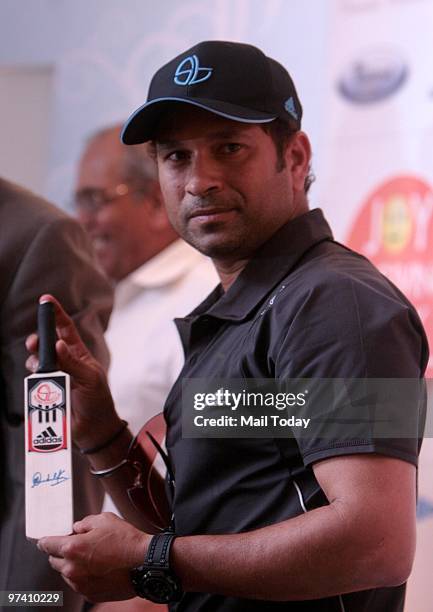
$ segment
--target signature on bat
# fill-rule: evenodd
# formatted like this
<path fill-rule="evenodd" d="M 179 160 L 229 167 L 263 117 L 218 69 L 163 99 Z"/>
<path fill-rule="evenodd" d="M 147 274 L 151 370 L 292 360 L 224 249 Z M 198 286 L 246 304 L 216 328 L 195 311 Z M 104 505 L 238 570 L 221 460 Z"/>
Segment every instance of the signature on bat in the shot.
<path fill-rule="evenodd" d="M 36 487 L 43 484 L 49 484 L 50 486 L 54 486 L 58 485 L 67 480 L 69 480 L 69 476 L 67 476 L 64 469 L 60 469 L 52 473 L 48 473 L 45 478 L 43 476 L 41 472 L 34 472 L 32 479 L 32 488 Z"/>

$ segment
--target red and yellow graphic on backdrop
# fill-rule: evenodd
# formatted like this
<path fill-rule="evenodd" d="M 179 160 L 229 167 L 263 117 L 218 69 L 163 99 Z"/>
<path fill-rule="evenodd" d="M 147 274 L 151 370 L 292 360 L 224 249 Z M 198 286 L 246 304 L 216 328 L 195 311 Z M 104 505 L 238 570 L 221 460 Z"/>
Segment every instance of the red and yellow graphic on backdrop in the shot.
<path fill-rule="evenodd" d="M 369 196 L 355 219 L 347 239 L 348 246 L 368 257 L 389 279 L 397 285 L 415 306 L 424 324 L 431 346 L 433 344 L 433 187 L 418 177 L 408 175 L 396 177 L 383 183 Z M 433 362 L 430 358 L 427 376 L 433 376 Z"/>

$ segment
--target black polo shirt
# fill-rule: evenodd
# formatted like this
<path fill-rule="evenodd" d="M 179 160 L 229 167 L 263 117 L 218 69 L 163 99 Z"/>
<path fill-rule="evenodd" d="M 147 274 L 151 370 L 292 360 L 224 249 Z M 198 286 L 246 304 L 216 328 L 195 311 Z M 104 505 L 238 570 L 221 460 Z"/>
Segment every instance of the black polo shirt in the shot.
<path fill-rule="evenodd" d="M 294 439 L 182 439 L 182 378 L 199 378 L 417 378 L 423 375 L 428 355 L 426 338 L 416 311 L 401 293 L 366 259 L 334 241 L 331 231 L 320 210 L 315 209 L 288 223 L 263 245 L 225 294 L 219 285 L 188 317 L 176 321 L 185 351 L 185 365 L 169 395 L 164 409 L 168 430 L 166 444 L 174 470 L 176 486 L 173 504 L 177 534 L 181 535 L 239 533 L 282 521 L 328 503 L 314 476 L 311 465 L 319 459 L 350 453 L 381 453 L 417 464 L 418 445 L 416 440 L 314 441 L 303 447 Z M 267 602 L 232 598 L 209 594 L 186 593 L 181 602 L 170 609 L 178 611 L 254 611 L 258 610 L 376 612 L 402 610 L 405 591 L 403 587 L 373 590 L 320 600 L 297 602 Z"/>

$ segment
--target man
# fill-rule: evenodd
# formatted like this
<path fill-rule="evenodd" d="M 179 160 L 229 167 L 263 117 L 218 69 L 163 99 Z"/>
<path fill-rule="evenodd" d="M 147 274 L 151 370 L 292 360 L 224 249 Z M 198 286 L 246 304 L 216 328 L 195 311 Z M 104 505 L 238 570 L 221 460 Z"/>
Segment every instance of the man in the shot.
<path fill-rule="evenodd" d="M 198 44 L 161 68 L 152 79 L 148 100 L 129 120 L 121 136 L 126 144 L 153 140 L 161 187 L 172 224 L 186 240 L 213 259 L 222 284 L 178 326 L 186 352 L 186 363 L 166 402 L 167 447 L 175 478 L 172 505 L 175 532 L 152 537 L 110 515 L 90 516 L 75 525 L 76 536 L 43 539 L 38 543 L 67 582 L 94 600 L 132 597 L 135 590 L 151 599 L 171 601 L 171 610 L 400 611 L 414 553 L 417 440 L 360 438 L 298 440 L 293 438 L 199 439 L 182 437 L 182 379 L 419 378 L 425 369 L 428 350 L 421 323 L 407 300 L 366 260 L 333 241 L 331 232 L 320 210 L 309 211 L 306 192 L 311 154 L 307 136 L 300 130 L 302 111 L 293 82 L 283 67 L 250 45 L 213 41 Z M 121 500 L 126 486 L 133 487 L 136 461 L 123 463 L 131 435 L 120 425 L 99 365 L 82 350 L 81 341 L 58 304 L 56 313 L 65 332 L 57 344 L 59 360 L 79 383 L 81 402 L 77 405 L 75 439 L 79 447 L 94 444 L 104 447 L 92 458 L 92 471 L 107 477 L 107 486 Z M 105 415 L 105 423 L 95 436 L 83 424 L 90 408 L 95 419 Z M 128 513 L 129 519 L 145 529 L 149 514 Z M 26 342 L 32 353 L 37 349 L 34 335 Z M 29 366 L 35 368 L 35 356 L 30 356 Z"/>
<path fill-rule="evenodd" d="M 24 438 L 23 381 L 27 373 L 24 366 L 26 354 L 23 344 L 25 337 L 35 328 L 37 311 L 34 300 L 43 291 L 49 290 L 61 299 L 73 317 L 87 346 L 104 367 L 108 367 L 108 354 L 103 338 L 103 332 L 107 325 L 112 302 L 111 289 L 101 274 L 97 271 L 88 241 L 83 231 L 75 221 L 41 198 L 5 180 L 0 177 L 0 293 L 1 297 L 0 320 L 1 333 L 0 346 L 0 392 L 2 398 L 0 416 L 2 476 L 1 480 L 0 561 L 0 590 L 64 590 L 64 604 L 69 612 L 80 612 L 84 600 L 69 588 L 50 567 L 47 560 L 25 536 L 24 513 Z M 75 513 L 76 518 L 100 511 L 104 492 L 89 476 L 86 462 L 75 449 L 73 456 Z"/>
<path fill-rule="evenodd" d="M 167 218 L 157 178 L 155 161 L 151 159 L 145 146 L 126 147 L 120 140 L 121 125 L 116 125 L 97 132 L 88 142 L 80 161 L 74 198 L 77 217 L 91 238 L 101 268 L 115 286 L 115 302 L 106 338 L 112 357 L 109 376 L 110 386 L 119 413 L 129 424 L 135 434 L 149 418 L 162 411 L 165 399 L 183 364 L 183 350 L 173 320 L 177 316 L 184 316 L 216 286 L 218 279 L 211 262 L 180 239 Z"/>

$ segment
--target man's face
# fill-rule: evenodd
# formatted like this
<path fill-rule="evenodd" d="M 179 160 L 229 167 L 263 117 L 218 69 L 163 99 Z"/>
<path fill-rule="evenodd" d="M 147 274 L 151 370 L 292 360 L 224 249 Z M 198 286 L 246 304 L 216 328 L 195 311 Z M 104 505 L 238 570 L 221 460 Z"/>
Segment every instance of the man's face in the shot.
<path fill-rule="evenodd" d="M 285 223 L 305 210 L 299 211 L 301 199 L 304 206 L 307 202 L 303 196 L 303 180 L 308 164 L 302 161 L 305 168 L 299 169 L 299 164 L 288 153 L 286 167 L 278 172 L 276 149 L 271 137 L 258 126 L 232 121 L 196 108 L 184 107 L 163 118 L 158 128 L 155 139 L 160 184 L 171 223 L 182 237 L 200 251 L 216 260 L 231 262 L 247 258 Z"/>
<path fill-rule="evenodd" d="M 133 186 L 126 184 L 122 176 L 122 165 L 123 145 L 119 142 L 117 131 L 102 136 L 91 143 L 87 148 L 80 162 L 76 188 L 76 211 L 77 217 L 91 238 L 96 255 L 103 270 L 108 277 L 117 282 L 145 262 L 149 257 L 146 246 L 151 224 L 149 202 L 143 193 L 134 191 Z M 92 194 L 107 195 L 116 197 L 95 208 L 80 206 L 80 194 Z"/>

